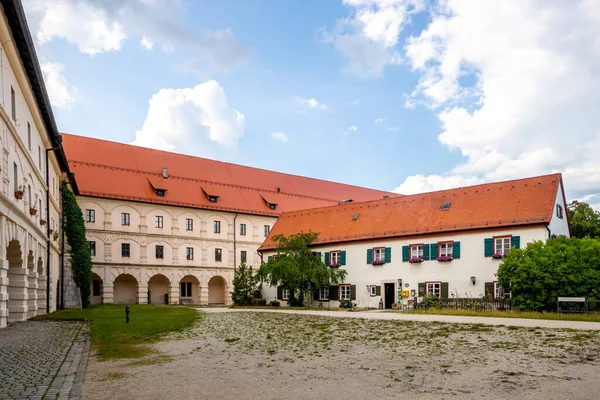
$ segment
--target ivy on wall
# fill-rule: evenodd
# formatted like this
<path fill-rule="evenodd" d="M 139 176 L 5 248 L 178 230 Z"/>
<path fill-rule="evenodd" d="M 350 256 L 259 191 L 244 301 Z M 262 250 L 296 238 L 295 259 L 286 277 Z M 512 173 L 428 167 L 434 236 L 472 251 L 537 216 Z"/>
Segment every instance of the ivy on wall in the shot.
<path fill-rule="evenodd" d="M 72 277 L 78 288 L 80 289 L 82 301 L 82 307 L 87 308 L 90 303 L 90 285 L 92 265 L 90 249 L 87 241 L 85 225 L 82 211 L 77 203 L 74 193 L 66 187 L 63 193 L 64 199 L 65 232 L 70 249 Z"/>

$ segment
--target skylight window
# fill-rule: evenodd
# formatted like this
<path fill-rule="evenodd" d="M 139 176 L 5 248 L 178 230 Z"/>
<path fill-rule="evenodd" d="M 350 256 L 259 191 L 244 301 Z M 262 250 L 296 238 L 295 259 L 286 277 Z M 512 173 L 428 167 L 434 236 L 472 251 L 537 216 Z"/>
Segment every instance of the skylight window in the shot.
<path fill-rule="evenodd" d="M 446 210 L 450 209 L 451 203 L 452 202 L 444 202 L 441 208 L 441 210 L 445 211 Z"/>
<path fill-rule="evenodd" d="M 355 221 L 359 218 L 360 214 L 358 213 L 357 213 L 353 216 L 353 220 Z"/>

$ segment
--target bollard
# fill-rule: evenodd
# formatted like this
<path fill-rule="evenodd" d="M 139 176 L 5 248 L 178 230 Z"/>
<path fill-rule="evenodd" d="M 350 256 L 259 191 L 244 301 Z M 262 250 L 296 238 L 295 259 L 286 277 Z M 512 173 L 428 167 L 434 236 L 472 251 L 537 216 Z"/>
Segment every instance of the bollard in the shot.
<path fill-rule="evenodd" d="M 383 309 L 383 301 L 384 300 L 380 299 L 379 304 L 379 309 Z"/>
<path fill-rule="evenodd" d="M 130 306 L 128 305 L 127 304 L 125 308 L 126 316 L 126 323 L 129 323 L 130 319 Z"/>

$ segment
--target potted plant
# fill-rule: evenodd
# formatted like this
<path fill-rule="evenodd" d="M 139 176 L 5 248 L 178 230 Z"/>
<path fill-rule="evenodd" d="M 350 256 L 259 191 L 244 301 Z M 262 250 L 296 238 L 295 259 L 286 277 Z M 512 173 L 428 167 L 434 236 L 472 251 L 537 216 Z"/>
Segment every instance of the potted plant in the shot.
<path fill-rule="evenodd" d="M 437 261 L 442 262 L 448 262 L 453 260 L 453 257 L 451 256 L 447 256 L 448 255 L 444 256 L 439 256 L 437 257 Z"/>
<path fill-rule="evenodd" d="M 14 194 L 17 199 L 22 199 L 24 194 L 24 188 L 23 186 L 19 186 L 15 192 Z"/>
<path fill-rule="evenodd" d="M 338 268 L 340 267 L 340 263 L 336 263 L 332 262 L 329 266 L 332 268 Z"/>
<path fill-rule="evenodd" d="M 55 242 L 56 240 L 57 242 L 57 240 L 59 236 L 58 232 L 54 232 L 53 237 Z"/>
<path fill-rule="evenodd" d="M 409 259 L 409 263 L 419 263 L 423 262 L 423 258 L 417 257 L 412 257 Z"/>
<path fill-rule="evenodd" d="M 385 264 L 385 260 L 380 259 L 378 260 L 374 260 L 372 263 L 372 265 L 381 265 Z"/>
<path fill-rule="evenodd" d="M 392 310 L 396 310 L 397 308 L 397 303 L 393 302 L 395 303 L 392 303 Z"/>
<path fill-rule="evenodd" d="M 493 260 L 494 259 L 500 259 L 506 256 L 507 254 L 508 253 L 503 253 L 497 252 L 492 255 Z"/>
<path fill-rule="evenodd" d="M 40 225 L 44 226 L 46 224 L 46 220 L 44 219 L 40 219 Z"/>
<path fill-rule="evenodd" d="M 29 211 L 32 216 L 36 215 L 37 211 L 36 207 L 34 206 L 35 207 L 30 207 Z"/>

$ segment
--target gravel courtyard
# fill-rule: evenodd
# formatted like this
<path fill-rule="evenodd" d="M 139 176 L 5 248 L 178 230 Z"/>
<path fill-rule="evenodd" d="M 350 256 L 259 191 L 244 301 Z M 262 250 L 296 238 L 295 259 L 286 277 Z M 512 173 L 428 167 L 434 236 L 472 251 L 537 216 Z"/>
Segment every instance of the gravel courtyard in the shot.
<path fill-rule="evenodd" d="M 514 397 L 528 399 L 596 399 L 600 389 L 600 332 L 578 330 L 406 321 L 369 320 L 358 318 L 340 318 L 284 313 L 228 312 L 224 313 L 206 313 L 195 327 L 155 346 L 159 353 L 149 358 L 132 361 L 100 362 L 90 357 L 84 387 L 84 398 L 97 399 L 287 399 L 362 398 L 391 399 L 406 395 L 413 399 L 458 399 Z"/>

